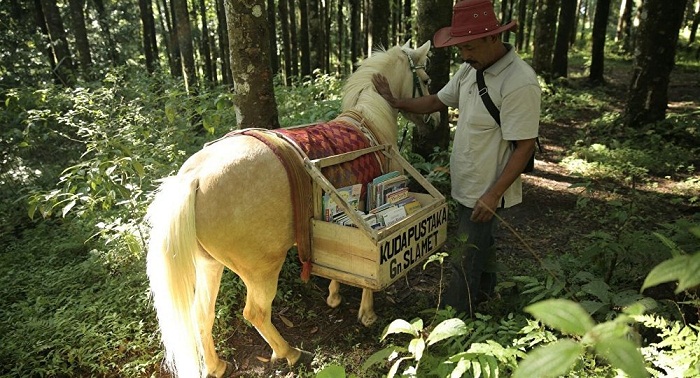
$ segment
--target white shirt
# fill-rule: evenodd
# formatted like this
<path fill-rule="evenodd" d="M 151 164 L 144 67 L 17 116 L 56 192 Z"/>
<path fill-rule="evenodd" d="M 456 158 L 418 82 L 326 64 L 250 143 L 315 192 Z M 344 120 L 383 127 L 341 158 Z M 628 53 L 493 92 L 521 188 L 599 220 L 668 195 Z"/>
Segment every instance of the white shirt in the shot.
<path fill-rule="evenodd" d="M 539 83 L 534 70 L 515 53 L 513 48 L 509 48 L 508 53 L 484 71 L 485 83 L 493 102 L 500 109 L 501 127 L 497 124 L 486 108 L 478 92 L 476 80 L 476 70 L 467 64 L 462 64 L 459 69 L 445 87 L 440 90 L 437 95 L 441 102 L 447 106 L 459 109 L 459 115 L 450 158 L 450 170 L 452 186 L 451 194 L 453 198 L 468 208 L 474 208 L 477 201 L 499 177 L 512 153 L 512 141 L 534 138 L 538 136 L 541 94 Z M 503 207 L 510 207 L 522 202 L 522 183 L 519 176 L 506 191 L 500 202 Z"/>

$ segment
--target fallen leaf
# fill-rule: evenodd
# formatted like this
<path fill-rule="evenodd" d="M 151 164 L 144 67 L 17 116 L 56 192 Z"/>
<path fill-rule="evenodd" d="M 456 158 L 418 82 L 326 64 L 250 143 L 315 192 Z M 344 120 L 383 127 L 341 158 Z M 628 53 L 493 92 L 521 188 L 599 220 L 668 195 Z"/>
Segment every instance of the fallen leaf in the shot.
<path fill-rule="evenodd" d="M 265 363 L 270 362 L 270 359 L 268 358 L 263 357 L 259 356 L 256 356 L 256 358 L 260 361 Z"/>
<path fill-rule="evenodd" d="M 289 319 L 284 316 L 280 314 L 279 316 L 280 318 L 288 328 L 293 328 L 294 326 L 294 325 Z"/>

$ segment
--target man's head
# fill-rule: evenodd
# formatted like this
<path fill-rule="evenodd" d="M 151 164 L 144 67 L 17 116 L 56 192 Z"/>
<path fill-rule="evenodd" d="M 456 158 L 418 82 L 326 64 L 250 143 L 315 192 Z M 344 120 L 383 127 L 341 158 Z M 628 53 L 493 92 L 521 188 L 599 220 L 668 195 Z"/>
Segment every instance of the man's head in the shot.
<path fill-rule="evenodd" d="M 500 25 L 496 18 L 493 6 L 490 0 L 463 0 L 454 5 L 453 10 L 452 23 L 450 27 L 446 27 L 437 31 L 434 36 L 434 43 L 435 47 L 444 47 L 458 45 L 462 45 L 471 41 L 483 39 L 483 37 L 496 36 L 500 35 L 502 32 L 513 29 L 517 24 L 514 20 L 506 25 Z"/>
<path fill-rule="evenodd" d="M 458 44 L 456 46 L 459 50 L 462 60 L 478 70 L 484 70 L 507 53 L 505 46 L 501 42 L 498 35 L 490 35 Z"/>

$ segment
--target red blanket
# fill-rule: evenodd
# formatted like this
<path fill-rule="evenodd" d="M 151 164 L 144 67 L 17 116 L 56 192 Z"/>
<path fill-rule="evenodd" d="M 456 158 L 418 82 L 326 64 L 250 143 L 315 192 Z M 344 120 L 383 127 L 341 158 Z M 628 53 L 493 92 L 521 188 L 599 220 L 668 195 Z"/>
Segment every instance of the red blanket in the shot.
<path fill-rule="evenodd" d="M 305 127 L 273 130 L 294 140 L 310 159 L 316 159 L 335 155 L 370 147 L 370 140 L 357 128 L 343 121 L 334 120 L 327 123 L 313 125 Z M 376 177 L 382 174 L 380 165 L 376 155 L 372 153 L 364 155 L 351 161 L 323 168 L 322 172 L 335 188 L 339 188 L 359 183 L 363 183 L 363 194 L 366 184 Z"/>

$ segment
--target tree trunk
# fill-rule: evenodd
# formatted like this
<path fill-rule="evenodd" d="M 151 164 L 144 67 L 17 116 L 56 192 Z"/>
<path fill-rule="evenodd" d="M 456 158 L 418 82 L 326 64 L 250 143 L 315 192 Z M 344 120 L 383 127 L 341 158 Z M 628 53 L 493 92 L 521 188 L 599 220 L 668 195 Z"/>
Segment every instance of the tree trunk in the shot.
<path fill-rule="evenodd" d="M 592 35 L 591 65 L 589 75 L 589 82 L 596 85 L 604 83 L 604 64 L 605 40 L 609 16 L 611 0 L 597 0 L 596 5 Z"/>
<path fill-rule="evenodd" d="M 217 26 L 217 33 L 219 41 L 219 48 L 221 59 L 222 82 L 226 85 L 233 86 L 233 79 L 230 64 L 231 60 L 226 19 L 223 0 L 216 0 Z"/>
<path fill-rule="evenodd" d="M 169 31 L 171 59 L 171 75 L 174 77 L 180 77 L 183 75 L 182 64 L 182 57 L 178 40 L 178 24 L 177 20 L 178 18 L 175 9 L 174 0 L 170 0 L 169 7 L 167 7 L 166 0 L 162 0 L 164 5 L 169 10 L 166 14 L 170 13 L 171 25 Z"/>
<path fill-rule="evenodd" d="M 291 61 L 291 66 L 292 74 L 295 78 L 299 78 L 299 51 L 297 31 L 296 6 L 296 0 L 288 0 L 289 18 L 290 43 L 291 49 L 290 57 Z"/>
<path fill-rule="evenodd" d="M 271 68 L 273 75 L 277 75 L 280 71 L 280 63 L 279 56 L 277 50 L 277 32 L 276 23 L 275 0 L 267 0 L 267 15 L 270 44 L 270 54 Z"/>
<path fill-rule="evenodd" d="M 404 0 L 403 13 L 403 20 L 402 24 L 404 27 L 404 40 L 399 42 L 407 41 L 412 39 L 412 22 L 411 24 L 412 16 L 412 0 Z M 431 39 L 432 41 L 432 36 Z"/>
<path fill-rule="evenodd" d="M 418 47 L 426 41 L 432 40 L 435 31 L 446 25 L 450 25 L 452 14 L 452 0 L 417 0 L 416 26 L 415 30 Z M 426 127 L 416 126 L 412 134 L 412 141 L 411 150 L 429 162 L 436 146 L 445 152 L 449 148 L 450 134 L 447 109 L 441 113 L 440 123 L 433 130 Z M 431 77 L 430 93 L 436 93 L 449 82 L 451 60 L 451 48 L 439 48 L 433 50 L 427 74 Z"/>
<path fill-rule="evenodd" d="M 346 26 L 345 22 L 344 5 L 344 0 L 339 0 L 337 11 L 337 15 L 336 19 L 337 25 L 337 38 L 338 42 L 337 51 L 338 52 L 337 59 L 338 57 L 337 73 L 343 76 L 347 76 L 349 72 L 346 62 L 346 37 L 345 30 Z"/>
<path fill-rule="evenodd" d="M 108 17 L 108 12 L 106 12 L 104 5 L 103 0 L 92 0 L 98 15 L 98 22 L 103 37 L 105 41 L 105 47 L 108 51 L 108 55 L 111 62 L 113 66 L 121 65 L 121 60 L 118 53 L 117 54 L 116 45 L 111 34 Z"/>
<path fill-rule="evenodd" d="M 634 0 L 622 0 L 621 4 L 620 13 L 617 26 L 616 36 L 615 40 L 619 43 L 625 52 L 631 52 L 631 34 L 632 16 L 634 5 Z"/>
<path fill-rule="evenodd" d="M 289 15 L 288 2 L 285 0 L 281 0 L 278 2 L 278 6 L 280 17 L 280 21 L 281 33 L 283 44 L 285 83 L 286 87 L 291 85 L 292 72 L 291 45 L 289 34 Z"/>
<path fill-rule="evenodd" d="M 527 24 L 525 42 L 525 51 L 530 51 L 531 42 L 531 38 L 533 35 L 534 16 L 537 13 L 533 10 L 527 14 Z M 527 0 L 534 10 L 536 6 L 538 0 Z"/>
<path fill-rule="evenodd" d="M 334 45 L 332 50 L 331 48 L 331 30 L 332 18 L 331 16 L 333 0 L 329 0 L 325 2 L 326 6 L 322 7 L 322 17 L 324 28 L 323 38 L 324 54 L 324 64 L 323 73 L 330 73 L 331 63 L 332 51 L 338 48 Z"/>
<path fill-rule="evenodd" d="M 301 77 L 311 77 L 311 72 L 310 48 L 309 29 L 309 21 L 308 17 L 309 13 L 308 0 L 299 0 L 300 16 L 300 38 L 301 60 Z"/>
<path fill-rule="evenodd" d="M 208 28 L 206 14 L 206 9 L 205 0 L 200 0 L 199 4 L 201 16 L 202 30 L 201 28 L 202 39 L 202 48 L 201 55 L 203 55 L 204 61 L 204 73 L 206 80 L 210 83 L 214 83 L 215 79 L 215 75 L 214 74 L 215 70 L 212 64 L 211 51 L 211 47 L 209 41 L 209 37 L 210 39 Z"/>
<path fill-rule="evenodd" d="M 192 35 L 187 4 L 187 0 L 171 0 L 175 11 L 175 23 L 177 26 L 177 39 L 182 61 L 182 71 L 185 77 L 186 89 L 188 93 L 196 93 L 196 85 L 197 81 L 194 57 L 194 50 L 192 40 Z"/>
<path fill-rule="evenodd" d="M 75 78 L 73 65 L 60 12 L 55 0 L 41 0 L 41 6 L 48 35 L 51 46 L 51 51 L 53 55 L 53 59 L 56 63 L 53 73 L 58 82 L 64 85 L 69 86 L 73 84 Z"/>
<path fill-rule="evenodd" d="M 538 11 L 536 15 L 536 24 L 535 29 L 533 59 L 532 57 L 533 68 L 537 73 L 547 78 L 551 75 L 552 69 L 553 46 L 552 41 L 555 40 L 559 0 L 538 0 Z"/>
<path fill-rule="evenodd" d="M 568 60 L 569 42 L 572 31 L 575 30 L 575 19 L 577 4 L 577 0 L 561 0 L 561 8 L 560 8 L 554 54 L 552 64 L 553 78 L 568 76 Z"/>
<path fill-rule="evenodd" d="M 354 72 L 354 65 L 359 61 L 362 42 L 360 25 L 361 21 L 361 0 L 349 0 L 351 16 L 350 20 L 351 24 L 351 44 L 350 48 L 351 52 L 351 61 L 352 69 Z"/>
<path fill-rule="evenodd" d="M 225 3 L 232 59 L 231 64 L 235 84 L 234 97 L 234 106 L 237 120 L 238 128 L 262 128 L 273 129 L 279 127 L 278 112 L 274 94 L 273 77 L 269 60 L 268 32 L 265 8 L 265 0 L 251 0 L 247 1 L 231 0 L 226 0 Z"/>
<path fill-rule="evenodd" d="M 634 127 L 660 121 L 665 119 L 668 100 L 668 85 L 674 64 L 679 32 L 682 23 L 686 0 L 679 0 L 670 2 L 666 0 L 646 0 L 642 6 L 642 22 L 639 27 L 637 46 L 632 78 L 627 102 L 625 110 L 624 119 L 627 126 Z"/>
<path fill-rule="evenodd" d="M 82 72 L 82 76 L 86 79 L 90 79 L 90 69 L 92 65 L 92 61 L 85 21 L 84 10 L 84 0 L 69 0 L 69 5 L 71 17 L 71 23 L 73 27 L 78 59 Z"/>
<path fill-rule="evenodd" d="M 527 0 L 519 0 L 518 5 L 518 20 L 520 20 L 518 23 L 518 32 L 516 35 L 516 40 L 515 44 L 518 51 L 524 51 L 525 34 L 525 30 L 526 22 L 525 23 L 527 12 Z"/>
<path fill-rule="evenodd" d="M 158 57 L 156 37 L 155 23 L 153 15 L 152 4 L 151 0 L 139 0 L 140 17 L 141 17 L 143 36 L 142 34 L 143 41 L 143 45 L 147 71 L 150 73 L 154 72 L 158 66 Z"/>
<path fill-rule="evenodd" d="M 388 25 L 387 18 L 391 13 L 389 0 L 373 0 L 371 3 L 371 20 L 370 24 L 371 42 L 372 46 L 368 47 L 372 49 L 379 46 L 387 48 L 389 47 L 388 31 Z"/>
<path fill-rule="evenodd" d="M 690 34 L 688 42 L 689 45 L 692 45 L 695 41 L 697 33 L 698 27 L 700 24 L 700 0 L 696 0 L 695 5 L 694 14 L 692 24 L 690 28 Z"/>

